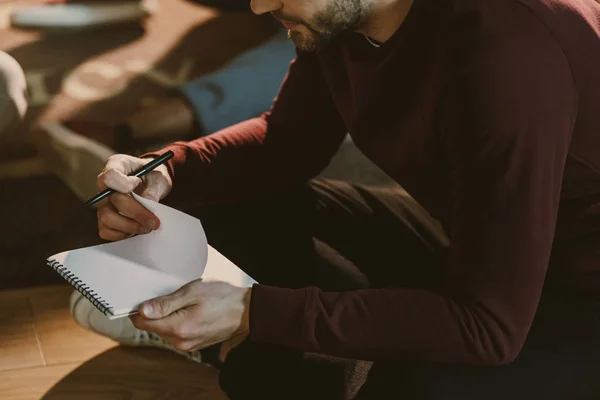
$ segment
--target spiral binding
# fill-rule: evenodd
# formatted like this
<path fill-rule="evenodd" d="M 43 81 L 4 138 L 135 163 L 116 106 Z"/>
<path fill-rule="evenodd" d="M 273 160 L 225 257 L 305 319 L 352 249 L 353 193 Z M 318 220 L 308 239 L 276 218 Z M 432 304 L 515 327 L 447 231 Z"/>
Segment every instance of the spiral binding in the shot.
<path fill-rule="evenodd" d="M 47 260 L 47 264 L 52 268 L 86 298 L 99 310 L 106 315 L 110 314 L 111 305 L 100 297 L 98 294 L 82 281 L 70 271 L 57 261 L 53 260 Z"/>

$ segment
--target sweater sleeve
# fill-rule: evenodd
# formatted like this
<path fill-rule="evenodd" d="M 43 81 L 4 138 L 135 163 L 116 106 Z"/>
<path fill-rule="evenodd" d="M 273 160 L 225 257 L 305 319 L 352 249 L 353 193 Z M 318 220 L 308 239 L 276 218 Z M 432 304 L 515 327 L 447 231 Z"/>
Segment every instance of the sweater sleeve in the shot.
<path fill-rule="evenodd" d="M 577 108 L 577 96 L 569 64 L 561 47 L 537 20 L 522 32 L 498 37 L 491 35 L 471 36 L 458 44 L 449 57 L 461 57 L 453 61 L 438 106 L 437 133 L 451 177 L 452 198 L 449 227 L 450 249 L 442 289 L 433 291 L 407 288 L 391 288 L 331 293 L 312 287 L 294 290 L 255 285 L 250 310 L 250 338 L 307 351 L 366 360 L 405 359 L 478 365 L 499 365 L 509 363 L 518 355 L 527 336 L 539 301 L 552 247 L 563 173 Z"/>
<path fill-rule="evenodd" d="M 171 149 L 176 154 L 168 163 L 169 172 L 173 179 L 173 189 L 164 201 L 170 204 L 199 204 L 233 202 L 260 196 L 267 196 L 274 192 L 309 179 L 325 168 L 341 144 L 346 133 L 344 124 L 334 104 L 327 84 L 322 72 L 317 54 L 298 52 L 296 59 L 292 62 L 272 107 L 260 117 L 245 121 L 207 136 L 188 142 L 177 142 L 147 156 L 152 156 Z"/>

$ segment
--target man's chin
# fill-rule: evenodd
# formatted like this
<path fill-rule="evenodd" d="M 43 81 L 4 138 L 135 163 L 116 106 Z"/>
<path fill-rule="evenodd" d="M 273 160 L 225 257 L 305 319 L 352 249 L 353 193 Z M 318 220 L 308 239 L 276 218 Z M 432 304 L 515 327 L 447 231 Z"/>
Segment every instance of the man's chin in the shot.
<path fill-rule="evenodd" d="M 319 38 L 314 35 L 301 32 L 293 30 L 288 31 L 288 35 L 298 50 L 306 52 L 314 52 L 320 49 L 320 43 Z"/>

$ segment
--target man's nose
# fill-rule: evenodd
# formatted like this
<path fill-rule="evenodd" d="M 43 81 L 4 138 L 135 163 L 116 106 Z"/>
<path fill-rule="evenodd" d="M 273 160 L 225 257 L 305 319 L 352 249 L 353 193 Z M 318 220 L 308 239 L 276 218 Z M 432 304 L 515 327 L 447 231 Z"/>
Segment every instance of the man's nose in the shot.
<path fill-rule="evenodd" d="M 278 10 L 283 6 L 281 0 L 251 0 L 250 5 L 252 10 L 255 14 L 259 15 Z"/>

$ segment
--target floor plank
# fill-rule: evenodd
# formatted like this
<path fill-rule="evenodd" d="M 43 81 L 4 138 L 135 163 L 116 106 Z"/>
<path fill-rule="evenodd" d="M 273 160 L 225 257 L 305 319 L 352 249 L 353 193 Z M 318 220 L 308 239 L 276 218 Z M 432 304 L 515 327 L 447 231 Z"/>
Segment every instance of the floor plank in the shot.
<path fill-rule="evenodd" d="M 66 364 L 47 367 L 27 368 L 0 372 L 0 392 L 2 400 L 38 400 L 43 398 L 44 394 L 80 364 Z"/>
<path fill-rule="evenodd" d="M 220 390 L 217 383 L 217 370 L 208 366 L 197 364 L 167 351 L 155 349 L 138 349 L 118 347 L 107 351 L 83 363 L 71 363 L 35 368 L 30 368 L 0 372 L 0 392 L 3 400 L 66 400 L 177 399 L 228 400 Z"/>
<path fill-rule="evenodd" d="M 217 378 L 218 371 L 208 366 L 195 363 L 168 351 L 149 348 L 131 348 L 120 346 L 103 353 L 81 365 L 66 376 L 44 395 L 43 400 L 96 400 L 146 399 L 227 400 L 226 396 L 218 389 Z"/>
<path fill-rule="evenodd" d="M 0 328 L 0 399 L 7 400 L 59 399 L 63 400 L 180 399 L 227 400 L 218 387 L 218 371 L 212 367 L 192 362 L 170 351 L 151 348 L 132 348 L 118 345 L 112 341 L 78 327 L 71 317 L 68 308 L 68 301 L 71 290 L 69 284 L 45 287 L 0 292 L 0 309 L 2 321 Z M 43 367 L 43 361 L 36 336 L 36 331 L 48 365 Z"/>
<path fill-rule="evenodd" d="M 39 347 L 35 332 L 34 325 L 30 324 L 12 324 L 0 325 L 0 371 L 29 367 L 43 366 L 44 362 Z"/>
<path fill-rule="evenodd" d="M 4 293 L 0 292 L 0 371 L 17 368 L 40 366 L 44 365 L 36 334 L 32 312 L 28 298 L 24 296 L 19 291 L 15 291 L 8 293 Z"/>
<path fill-rule="evenodd" d="M 61 286 L 52 291 L 33 293 L 30 298 L 36 328 L 44 358 L 47 365 L 85 361 L 118 344 L 116 342 L 79 327 L 72 318 L 68 308 L 69 297 L 73 289 L 69 286 Z"/>

